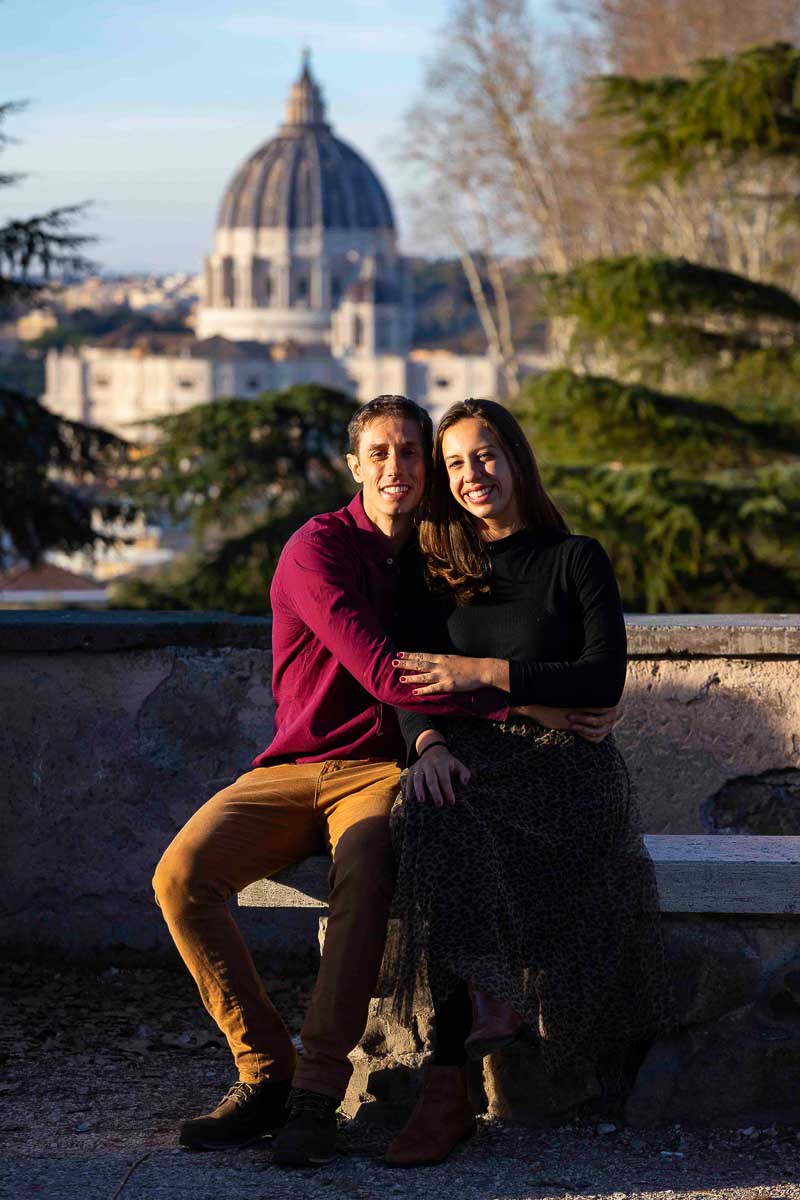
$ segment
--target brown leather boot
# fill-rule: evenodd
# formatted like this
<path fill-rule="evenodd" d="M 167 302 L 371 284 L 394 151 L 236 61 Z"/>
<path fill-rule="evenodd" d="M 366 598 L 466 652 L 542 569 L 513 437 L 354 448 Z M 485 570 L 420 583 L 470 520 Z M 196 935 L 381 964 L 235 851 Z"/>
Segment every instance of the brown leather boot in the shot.
<path fill-rule="evenodd" d="M 403 1168 L 442 1162 L 458 1144 L 476 1132 L 477 1124 L 467 1093 L 466 1068 L 429 1064 L 422 1089 L 408 1123 L 389 1145 L 385 1157 L 386 1164 Z"/>
<path fill-rule="evenodd" d="M 473 1059 L 479 1059 L 500 1050 L 513 1043 L 526 1029 L 526 1020 L 506 1003 L 498 1000 L 486 993 L 469 985 L 469 991 L 472 1003 L 473 1023 L 471 1031 L 465 1042 L 465 1049 L 468 1056 Z"/>

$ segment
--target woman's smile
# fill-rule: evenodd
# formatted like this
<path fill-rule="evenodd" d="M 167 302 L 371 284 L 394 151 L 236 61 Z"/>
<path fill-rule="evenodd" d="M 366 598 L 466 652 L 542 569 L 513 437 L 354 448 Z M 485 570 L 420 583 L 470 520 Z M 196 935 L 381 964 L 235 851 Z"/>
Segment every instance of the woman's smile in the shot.
<path fill-rule="evenodd" d="M 479 486 L 468 487 L 462 490 L 462 495 L 472 504 L 480 504 L 486 500 L 492 491 L 496 490 L 493 485 L 477 485 Z"/>

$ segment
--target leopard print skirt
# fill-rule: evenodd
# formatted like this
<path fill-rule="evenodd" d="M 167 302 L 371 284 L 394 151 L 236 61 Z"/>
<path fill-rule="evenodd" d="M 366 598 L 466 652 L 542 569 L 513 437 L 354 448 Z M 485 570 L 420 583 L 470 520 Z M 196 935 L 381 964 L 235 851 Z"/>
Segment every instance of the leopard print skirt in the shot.
<path fill-rule="evenodd" d="M 408 1022 L 418 1003 L 442 1002 L 465 980 L 523 1013 L 538 1036 L 544 1065 L 552 1071 L 597 1064 L 608 1054 L 672 1029 L 672 1009 L 659 930 L 658 899 L 653 867 L 641 841 L 637 805 L 627 768 L 612 736 L 597 744 L 523 720 L 504 723 L 454 719 L 441 723 L 451 751 L 471 769 L 470 784 L 458 787 L 456 807 L 439 808 L 400 796 L 392 812 L 391 827 L 398 871 L 394 902 L 395 924 L 384 961 L 383 988 L 396 1014 Z"/>

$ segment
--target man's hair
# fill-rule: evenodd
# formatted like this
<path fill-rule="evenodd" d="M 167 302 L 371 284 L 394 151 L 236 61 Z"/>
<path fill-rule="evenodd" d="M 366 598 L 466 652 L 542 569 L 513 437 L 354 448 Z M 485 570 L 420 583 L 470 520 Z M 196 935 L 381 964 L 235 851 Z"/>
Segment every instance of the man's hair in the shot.
<path fill-rule="evenodd" d="M 357 456 L 361 437 L 366 426 L 376 419 L 385 418 L 409 419 L 418 426 L 426 460 L 430 459 L 433 437 L 433 428 L 431 419 L 426 410 L 406 397 L 399 395 L 381 395 L 360 407 L 348 423 L 348 435 L 350 452 Z"/>

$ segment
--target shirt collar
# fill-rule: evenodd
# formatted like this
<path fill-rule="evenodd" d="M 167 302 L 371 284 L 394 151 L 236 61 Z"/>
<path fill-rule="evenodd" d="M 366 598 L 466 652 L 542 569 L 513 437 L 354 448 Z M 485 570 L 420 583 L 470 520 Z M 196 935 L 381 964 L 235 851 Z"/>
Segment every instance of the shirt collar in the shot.
<path fill-rule="evenodd" d="M 395 557 L 390 539 L 373 525 L 364 510 L 362 493 L 360 489 L 346 507 L 349 514 L 358 532 L 358 540 L 361 552 L 367 558 L 378 563 L 385 563 Z"/>

